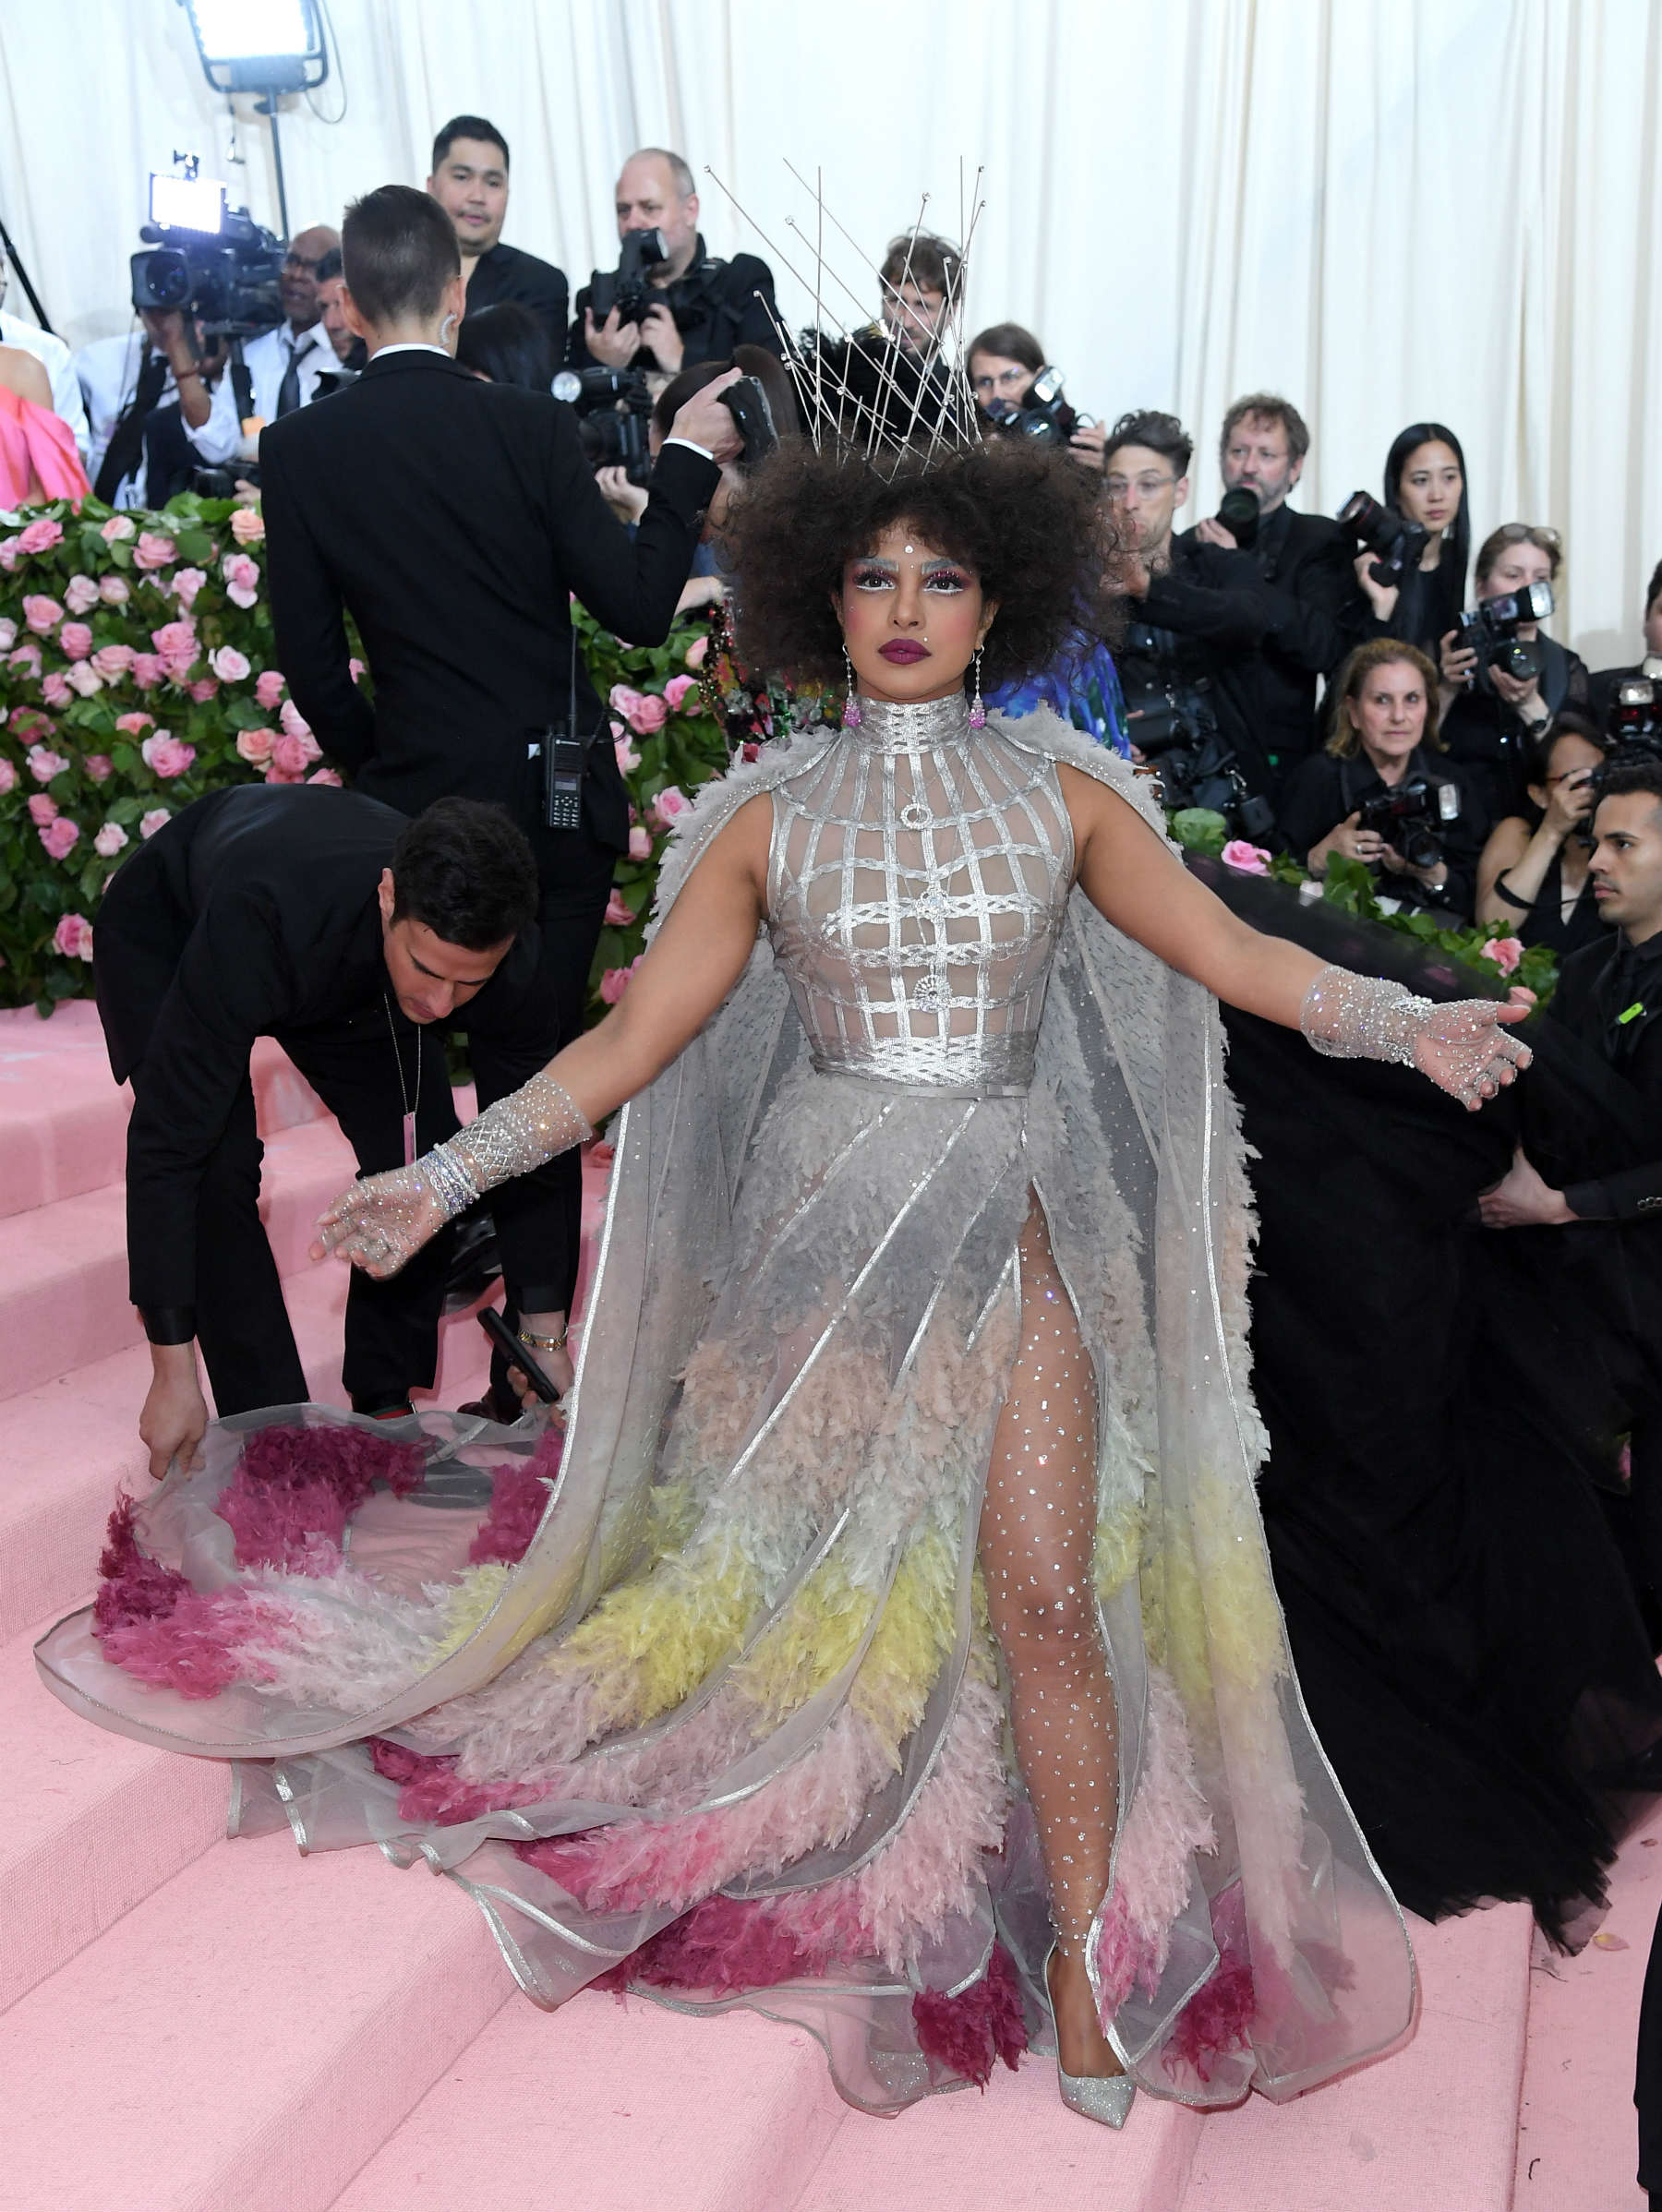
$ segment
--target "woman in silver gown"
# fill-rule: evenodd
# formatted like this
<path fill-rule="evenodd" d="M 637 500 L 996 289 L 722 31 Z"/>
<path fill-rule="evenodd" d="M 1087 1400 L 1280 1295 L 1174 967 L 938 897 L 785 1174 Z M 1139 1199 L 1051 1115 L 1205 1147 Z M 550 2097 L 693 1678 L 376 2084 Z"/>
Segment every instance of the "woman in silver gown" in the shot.
<path fill-rule="evenodd" d="M 104 1725 L 238 1761 L 235 1825 L 289 1824 L 309 1847 L 367 1840 L 448 1872 L 481 1905 L 524 1988 L 548 2006 L 597 1980 L 692 2007 L 750 2002 L 814 2028 L 850 2101 L 888 2111 L 1036 2047 L 1055 2050 L 1067 2102 L 1118 2125 L 1137 2085 L 1199 2105 L 1295 2093 L 1391 2044 L 1412 2014 L 1407 1933 L 1308 1725 L 1290 1665 L 1253 1497 L 1260 1441 L 1243 1340 L 1251 1208 L 1212 994 L 1306 1033 L 1319 1051 L 1411 1063 L 1475 1109 L 1528 1057 L 1487 1001 L 1437 1007 L 1241 925 L 1182 867 L 1128 766 L 1044 713 L 985 715 L 980 683 L 1042 667 L 1110 565 L 1101 510 L 1066 462 L 1005 445 L 880 474 L 855 459 L 787 452 L 759 473 L 731 524 L 748 658 L 808 678 L 848 667 L 847 726 L 784 742 L 701 796 L 665 872 L 655 939 L 618 1008 L 530 1084 L 413 1168 L 359 1184 L 324 1215 L 321 1244 L 383 1275 L 489 1185 L 580 1140 L 625 1100 L 604 1236 L 562 1446 L 428 1418 L 401 1444 L 318 1408 L 212 1436 L 206 1468 L 118 1518 L 98 1608 L 64 1623 L 41 1648 L 50 1685 Z"/>

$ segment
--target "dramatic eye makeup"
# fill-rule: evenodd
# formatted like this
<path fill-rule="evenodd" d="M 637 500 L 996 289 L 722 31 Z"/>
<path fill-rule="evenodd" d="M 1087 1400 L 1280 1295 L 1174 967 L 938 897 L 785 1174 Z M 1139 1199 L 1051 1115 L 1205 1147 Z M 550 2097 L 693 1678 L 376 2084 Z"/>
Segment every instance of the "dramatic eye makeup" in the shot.
<path fill-rule="evenodd" d="M 922 576 L 923 589 L 945 595 L 954 595 L 968 590 L 972 580 L 969 572 L 959 564 L 942 559 L 925 564 Z M 875 591 L 892 587 L 898 578 L 896 564 L 869 557 L 852 564 L 849 583 L 852 589 Z"/>

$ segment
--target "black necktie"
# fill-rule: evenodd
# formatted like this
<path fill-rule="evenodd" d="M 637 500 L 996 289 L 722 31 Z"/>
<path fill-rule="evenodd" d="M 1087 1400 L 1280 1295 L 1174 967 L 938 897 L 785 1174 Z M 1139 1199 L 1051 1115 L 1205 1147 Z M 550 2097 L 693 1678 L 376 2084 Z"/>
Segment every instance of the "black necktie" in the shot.
<path fill-rule="evenodd" d="M 149 350 L 140 367 L 133 398 L 116 421 L 93 489 L 98 499 L 113 505 L 116 491 L 139 464 L 143 451 L 145 419 L 158 403 L 167 379 L 168 365 L 163 355 Z"/>
<path fill-rule="evenodd" d="M 275 415 L 279 419 L 298 407 L 300 403 L 297 356 L 300 340 L 291 335 L 288 339 L 288 360 L 279 389 Z"/>

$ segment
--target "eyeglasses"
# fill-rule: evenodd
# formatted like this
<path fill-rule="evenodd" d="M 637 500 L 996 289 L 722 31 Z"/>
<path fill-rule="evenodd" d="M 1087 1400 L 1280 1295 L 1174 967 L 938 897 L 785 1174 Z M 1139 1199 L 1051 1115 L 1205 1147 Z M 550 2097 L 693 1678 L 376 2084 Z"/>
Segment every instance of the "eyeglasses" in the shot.
<path fill-rule="evenodd" d="M 1135 490 L 1141 499 L 1153 499 L 1163 488 L 1174 484 L 1177 480 L 1173 475 L 1144 475 L 1135 479 L 1128 479 L 1116 475 L 1105 477 L 1103 487 L 1108 499 L 1123 499 L 1128 491 Z"/>
<path fill-rule="evenodd" d="M 327 255 L 308 258 L 290 249 L 284 256 L 283 268 L 297 270 L 315 275 Z"/>

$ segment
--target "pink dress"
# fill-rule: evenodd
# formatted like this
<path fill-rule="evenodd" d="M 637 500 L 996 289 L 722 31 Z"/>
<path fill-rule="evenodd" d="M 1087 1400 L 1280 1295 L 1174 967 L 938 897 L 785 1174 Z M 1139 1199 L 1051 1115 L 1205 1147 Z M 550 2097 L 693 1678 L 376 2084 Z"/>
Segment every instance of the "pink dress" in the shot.
<path fill-rule="evenodd" d="M 61 417 L 0 385 L 0 506 L 14 508 L 29 500 L 31 482 L 38 479 L 45 502 L 65 498 L 78 499 L 89 496 L 90 487 L 77 450 L 72 430 Z"/>

